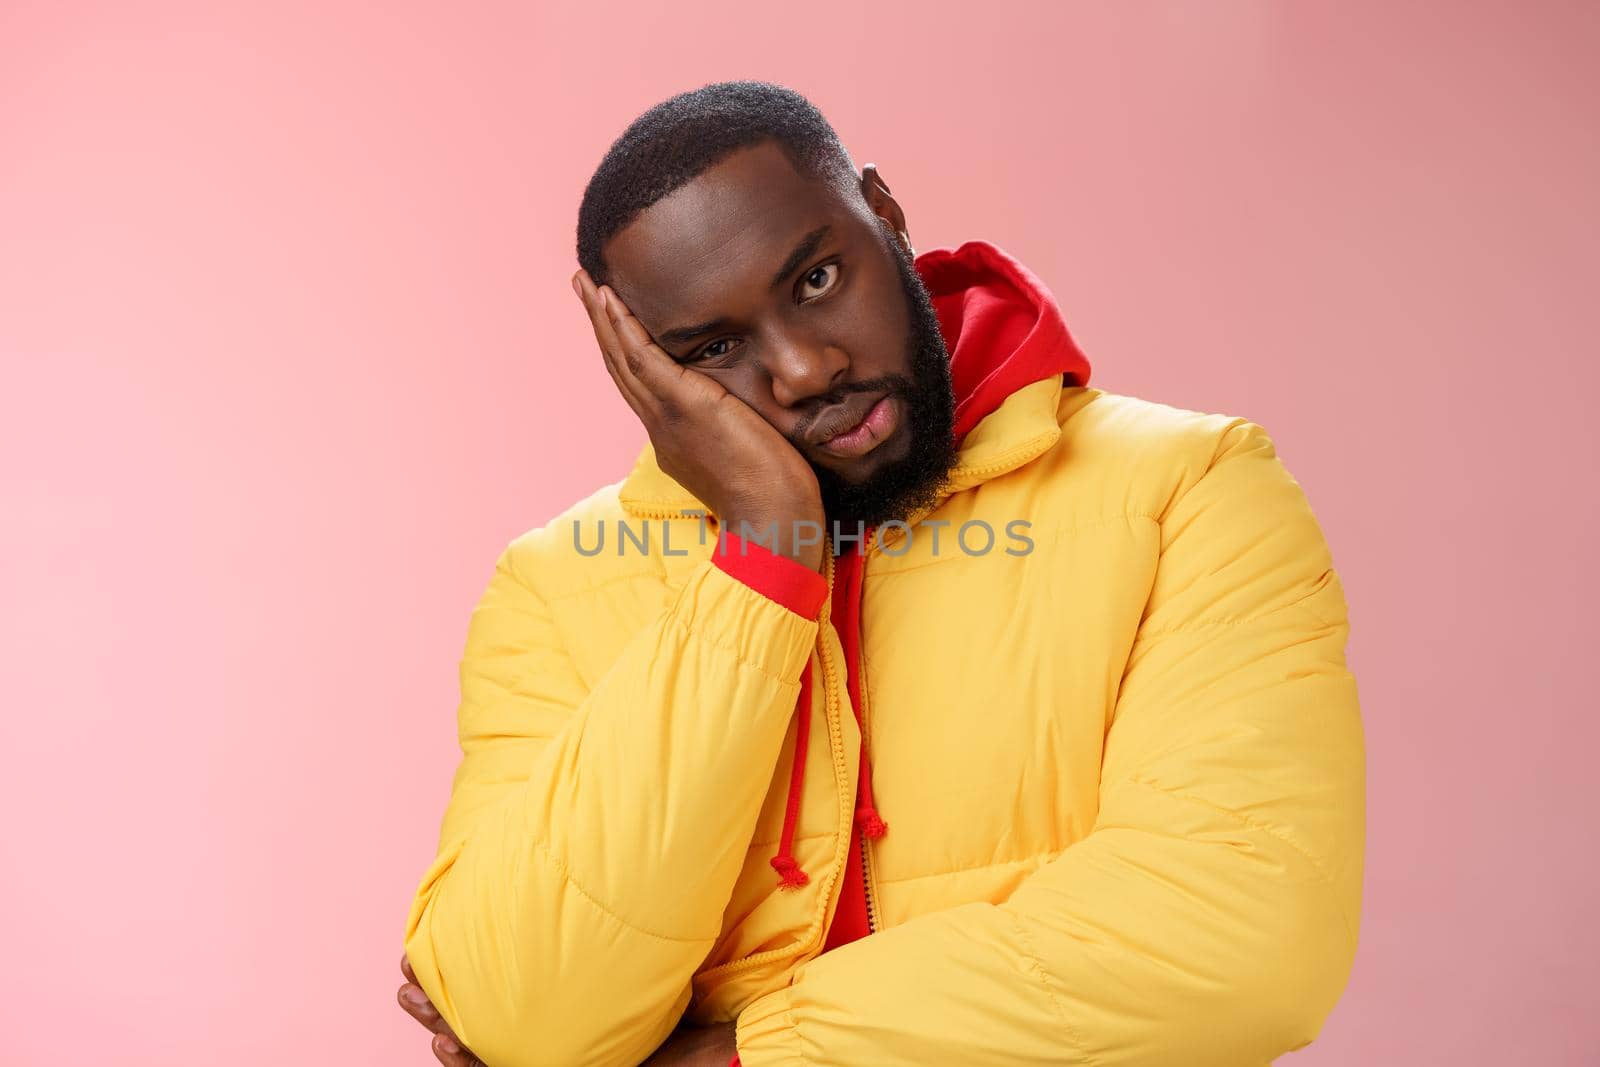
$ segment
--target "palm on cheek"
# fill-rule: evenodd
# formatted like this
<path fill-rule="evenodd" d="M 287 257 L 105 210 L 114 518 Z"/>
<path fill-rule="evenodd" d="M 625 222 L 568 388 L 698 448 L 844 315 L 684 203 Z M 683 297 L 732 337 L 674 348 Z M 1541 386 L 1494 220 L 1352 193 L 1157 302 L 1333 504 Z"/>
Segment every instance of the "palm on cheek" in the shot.
<path fill-rule="evenodd" d="M 781 539 L 799 521 L 822 523 L 821 495 L 815 474 L 803 456 L 754 410 L 712 378 L 676 362 L 655 341 L 609 287 L 595 287 L 584 271 L 574 277 L 574 289 L 583 301 L 607 369 L 620 393 L 648 431 L 659 466 L 725 522 L 748 521 L 760 529 L 777 520 Z"/>

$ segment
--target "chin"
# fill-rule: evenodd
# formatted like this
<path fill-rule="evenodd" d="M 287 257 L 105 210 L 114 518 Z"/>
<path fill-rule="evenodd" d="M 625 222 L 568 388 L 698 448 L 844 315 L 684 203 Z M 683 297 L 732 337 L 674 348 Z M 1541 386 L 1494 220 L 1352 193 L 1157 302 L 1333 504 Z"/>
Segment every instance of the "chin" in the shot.
<path fill-rule="evenodd" d="M 875 460 L 876 449 L 874 454 L 826 468 L 833 476 L 853 486 L 858 486 L 870 481 L 883 465 Z"/>
<path fill-rule="evenodd" d="M 895 429 L 892 435 L 867 454 L 850 461 L 835 469 L 836 475 L 852 484 L 859 485 L 871 480 L 886 467 L 901 460 L 909 453 L 911 435 L 908 428 L 903 425 Z"/>

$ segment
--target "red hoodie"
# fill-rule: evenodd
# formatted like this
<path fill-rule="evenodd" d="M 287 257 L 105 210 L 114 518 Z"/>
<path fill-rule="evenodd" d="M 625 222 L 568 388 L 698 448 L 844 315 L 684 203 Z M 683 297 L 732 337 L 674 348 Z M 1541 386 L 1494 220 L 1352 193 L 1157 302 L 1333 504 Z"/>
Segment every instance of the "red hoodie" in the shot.
<path fill-rule="evenodd" d="M 1072 339 L 1051 293 L 1028 269 L 987 241 L 970 241 L 955 249 L 934 249 L 916 257 L 915 268 L 930 293 L 945 344 L 951 355 L 951 376 L 956 403 L 954 433 L 958 441 L 1018 388 L 1061 373 L 1072 384 L 1087 385 L 1091 365 Z M 722 569 L 799 614 L 815 618 L 828 594 L 823 575 L 727 532 L 721 534 L 715 560 Z M 828 932 L 824 952 L 872 933 L 862 861 L 862 835 L 876 840 L 889 830 L 872 794 L 870 762 L 863 739 L 855 824 L 839 903 Z M 847 663 L 847 689 L 859 720 L 859 673 L 862 543 L 855 543 L 851 552 L 835 560 L 835 590 L 831 620 L 840 637 Z M 784 886 L 805 885 L 809 877 L 795 862 L 790 850 L 805 771 L 810 709 L 810 670 L 803 673 L 797 711 L 800 722 L 782 838 L 772 863 Z"/>

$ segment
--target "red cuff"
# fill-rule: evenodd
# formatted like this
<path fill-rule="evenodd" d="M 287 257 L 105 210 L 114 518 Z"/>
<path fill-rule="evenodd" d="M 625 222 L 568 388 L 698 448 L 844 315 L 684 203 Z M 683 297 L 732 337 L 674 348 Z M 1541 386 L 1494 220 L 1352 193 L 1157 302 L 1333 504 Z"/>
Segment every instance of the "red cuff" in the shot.
<path fill-rule="evenodd" d="M 821 574 L 785 556 L 779 555 L 758 542 L 747 540 L 725 529 L 720 534 L 712 556 L 715 564 L 726 573 L 789 610 L 808 619 L 817 619 L 828 594 L 827 580 Z"/>

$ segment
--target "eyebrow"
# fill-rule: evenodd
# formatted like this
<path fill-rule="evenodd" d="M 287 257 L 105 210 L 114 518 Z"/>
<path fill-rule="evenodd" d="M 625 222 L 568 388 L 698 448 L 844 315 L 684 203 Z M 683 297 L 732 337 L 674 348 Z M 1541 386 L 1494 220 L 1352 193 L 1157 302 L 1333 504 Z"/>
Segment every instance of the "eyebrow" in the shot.
<path fill-rule="evenodd" d="M 823 225 L 805 236 L 790 254 L 781 267 L 773 276 L 769 284 L 769 291 L 778 287 L 806 260 L 812 257 L 830 233 L 831 226 Z"/>
<path fill-rule="evenodd" d="M 769 282 L 769 291 L 777 288 L 807 260 L 814 256 L 831 231 L 831 225 L 824 225 L 805 235 L 788 256 Z M 671 329 L 656 335 L 657 342 L 664 345 L 683 343 L 724 328 L 728 322 L 724 317 L 705 322 Z"/>
<path fill-rule="evenodd" d="M 726 325 L 727 320 L 720 318 L 703 323 L 671 329 L 658 334 L 655 339 L 659 344 L 668 345 L 686 342 L 721 329 Z"/>

